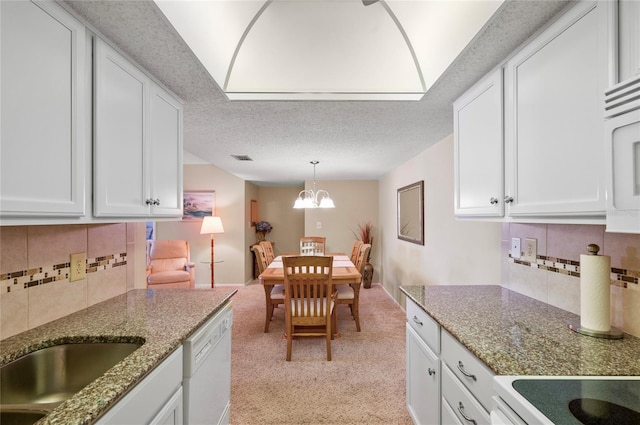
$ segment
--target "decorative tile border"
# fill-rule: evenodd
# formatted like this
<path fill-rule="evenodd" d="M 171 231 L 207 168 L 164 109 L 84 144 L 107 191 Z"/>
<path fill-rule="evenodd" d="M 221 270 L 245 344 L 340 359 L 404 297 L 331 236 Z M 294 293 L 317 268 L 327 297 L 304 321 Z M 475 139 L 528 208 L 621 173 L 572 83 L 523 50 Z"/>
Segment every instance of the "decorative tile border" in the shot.
<path fill-rule="evenodd" d="M 4 274 L 0 274 L 0 290 L 3 292 L 10 292 L 25 289 L 31 287 L 69 279 L 70 267 L 70 262 L 63 263 L 12 272 Z M 127 263 L 127 253 L 120 253 L 88 259 L 86 262 L 86 274 L 100 272 L 115 267 L 125 266 Z"/>
<path fill-rule="evenodd" d="M 580 278 L 580 262 L 571 260 L 561 259 L 555 257 L 537 256 L 537 262 L 533 263 L 519 259 L 513 259 L 509 253 L 509 261 L 516 264 L 567 275 Z M 627 288 L 628 283 L 638 285 L 640 280 L 640 271 L 616 268 L 612 267 L 610 276 L 613 285 L 625 288 Z"/>

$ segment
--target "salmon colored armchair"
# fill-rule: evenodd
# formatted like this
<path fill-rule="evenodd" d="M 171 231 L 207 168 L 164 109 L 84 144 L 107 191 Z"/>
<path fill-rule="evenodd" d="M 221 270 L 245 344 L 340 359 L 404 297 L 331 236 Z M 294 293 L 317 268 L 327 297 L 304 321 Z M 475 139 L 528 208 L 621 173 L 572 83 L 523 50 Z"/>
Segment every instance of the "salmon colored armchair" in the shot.
<path fill-rule="evenodd" d="M 195 264 L 190 261 L 190 250 L 189 243 L 184 240 L 149 240 L 147 243 L 147 269 L 146 274 L 147 286 L 153 288 L 194 288 L 195 284 Z"/>

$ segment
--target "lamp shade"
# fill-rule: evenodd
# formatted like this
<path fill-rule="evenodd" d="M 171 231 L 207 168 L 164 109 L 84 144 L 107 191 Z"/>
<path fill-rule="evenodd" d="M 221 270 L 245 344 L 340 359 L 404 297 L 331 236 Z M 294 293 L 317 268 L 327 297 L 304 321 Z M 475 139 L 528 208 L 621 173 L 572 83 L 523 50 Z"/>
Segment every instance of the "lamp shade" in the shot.
<path fill-rule="evenodd" d="M 220 217 L 208 216 L 203 218 L 200 234 L 209 234 L 224 233 L 223 225 Z"/>

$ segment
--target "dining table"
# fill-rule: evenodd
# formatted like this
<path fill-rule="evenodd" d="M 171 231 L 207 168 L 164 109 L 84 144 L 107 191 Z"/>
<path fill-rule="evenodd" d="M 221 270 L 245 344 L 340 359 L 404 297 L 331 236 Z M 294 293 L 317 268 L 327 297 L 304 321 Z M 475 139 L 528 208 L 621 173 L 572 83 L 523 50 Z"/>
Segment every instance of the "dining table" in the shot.
<path fill-rule="evenodd" d="M 341 253 L 327 254 L 333 257 L 332 272 L 332 281 L 334 285 L 341 285 L 358 284 L 362 281 L 362 276 L 353 263 L 348 255 Z M 276 257 L 259 276 L 259 282 L 264 286 L 266 298 L 266 308 L 270 309 L 270 302 L 269 295 L 275 285 L 283 285 L 284 281 L 283 256 L 301 255 L 299 254 L 284 254 Z"/>

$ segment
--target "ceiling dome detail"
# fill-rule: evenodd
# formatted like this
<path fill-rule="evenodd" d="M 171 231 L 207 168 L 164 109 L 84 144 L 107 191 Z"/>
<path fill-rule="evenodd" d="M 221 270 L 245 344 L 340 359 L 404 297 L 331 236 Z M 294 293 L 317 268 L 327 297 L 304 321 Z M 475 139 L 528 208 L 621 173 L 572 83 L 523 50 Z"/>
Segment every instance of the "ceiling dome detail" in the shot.
<path fill-rule="evenodd" d="M 217 0 L 205 1 L 175 0 L 154 0 L 159 8 L 229 98 L 235 100 L 419 100 L 478 32 L 503 1 L 382 0 L 365 6 L 361 0 Z"/>

